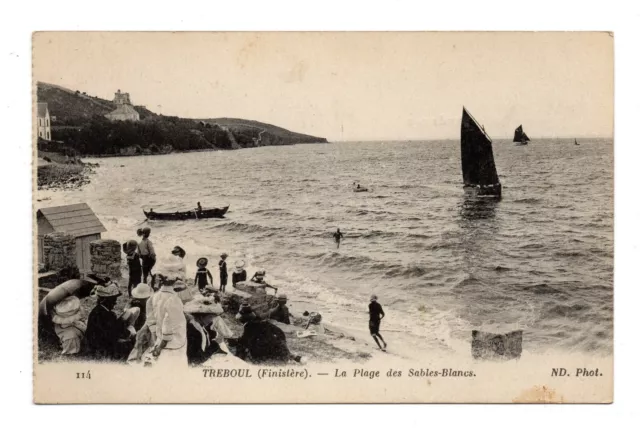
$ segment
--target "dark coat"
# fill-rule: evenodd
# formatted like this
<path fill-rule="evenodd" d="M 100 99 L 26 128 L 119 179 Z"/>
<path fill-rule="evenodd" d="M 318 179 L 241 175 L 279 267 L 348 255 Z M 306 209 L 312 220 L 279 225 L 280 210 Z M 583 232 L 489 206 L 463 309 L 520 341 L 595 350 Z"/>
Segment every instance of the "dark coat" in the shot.
<path fill-rule="evenodd" d="M 272 319 L 285 324 L 290 324 L 290 316 L 289 311 L 287 306 L 282 304 L 278 304 L 275 308 L 270 309 L 268 313 L 268 319 Z"/>
<path fill-rule="evenodd" d="M 242 336 L 238 340 L 236 351 L 236 355 L 242 359 L 250 359 L 254 362 L 271 361 L 275 360 L 282 361 L 287 361 L 291 356 L 287 346 L 285 333 L 278 327 L 266 321 L 255 320 L 245 324 Z"/>
<path fill-rule="evenodd" d="M 124 324 L 113 311 L 110 311 L 101 305 L 96 305 L 90 313 L 87 322 L 87 329 L 84 340 L 87 353 L 92 358 L 100 360 L 122 360 L 126 358 L 133 346 L 133 342 L 120 342 L 119 339 L 129 337 L 129 333 L 124 326 Z"/>
<path fill-rule="evenodd" d="M 187 357 L 189 365 L 194 366 L 200 365 L 209 359 L 215 353 L 226 354 L 215 340 L 217 336 L 217 332 L 210 327 L 204 328 L 209 336 L 210 343 L 204 351 L 202 349 L 202 334 L 191 324 L 187 324 Z"/>

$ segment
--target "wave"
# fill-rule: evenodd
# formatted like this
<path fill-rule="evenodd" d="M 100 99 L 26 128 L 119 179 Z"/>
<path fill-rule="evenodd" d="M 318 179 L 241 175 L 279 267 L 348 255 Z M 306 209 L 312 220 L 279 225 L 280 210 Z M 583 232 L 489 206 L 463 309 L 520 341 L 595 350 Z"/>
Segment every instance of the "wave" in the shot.
<path fill-rule="evenodd" d="M 515 203 L 526 203 L 535 204 L 543 202 L 543 200 L 538 198 L 523 198 L 521 199 L 516 199 L 512 202 Z"/>
<path fill-rule="evenodd" d="M 545 283 L 541 283 L 532 286 L 528 286 L 523 288 L 524 292 L 525 291 L 531 292 L 536 295 L 549 295 L 560 294 L 564 293 L 562 290 L 554 288 Z"/>
<path fill-rule="evenodd" d="M 270 208 L 266 209 L 260 209 L 248 212 L 251 214 L 259 215 L 278 216 L 282 216 L 293 215 L 292 213 L 285 209 L 277 208 Z"/>
<path fill-rule="evenodd" d="M 578 251 L 556 251 L 555 253 L 554 251 L 554 256 L 559 257 L 576 257 L 585 256 L 585 253 Z"/>
<path fill-rule="evenodd" d="M 556 317 L 575 318 L 586 313 L 591 307 L 586 304 L 582 304 L 564 305 L 560 304 L 558 305 L 554 305 L 549 309 L 544 312 L 544 317 Z"/>
<path fill-rule="evenodd" d="M 237 222 L 230 222 L 228 223 L 220 224 L 212 226 L 215 229 L 221 229 L 232 232 L 253 233 L 259 233 L 265 236 L 272 236 L 280 233 L 287 230 L 287 235 L 292 235 L 292 230 L 296 230 L 295 228 L 287 227 L 270 227 L 256 224 L 252 224 Z"/>

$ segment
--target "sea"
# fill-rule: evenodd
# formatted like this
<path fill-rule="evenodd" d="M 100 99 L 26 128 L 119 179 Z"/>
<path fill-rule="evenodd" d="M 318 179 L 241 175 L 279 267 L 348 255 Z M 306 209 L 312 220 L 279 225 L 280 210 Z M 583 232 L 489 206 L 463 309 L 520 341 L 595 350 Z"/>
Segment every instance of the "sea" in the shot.
<path fill-rule="evenodd" d="M 583 139 L 577 147 L 572 140 L 547 139 L 519 147 L 506 140 L 494 140 L 494 154 L 503 189 L 503 200 L 473 199 L 463 193 L 459 141 L 350 142 L 253 148 L 233 151 L 201 152 L 140 157 L 86 159 L 101 164 L 83 189 L 38 191 L 36 207 L 88 202 L 108 230 L 102 236 L 123 241 L 136 238 L 136 228 L 150 226 L 158 255 L 167 257 L 175 244 L 185 248 L 188 273 L 195 274 L 197 258 L 207 257 L 216 283 L 219 254 L 227 252 L 230 271 L 237 260 L 245 260 L 250 277 L 256 269 L 265 269 L 268 281 L 290 297 L 292 312 L 318 311 L 326 322 L 367 333 L 369 295 L 376 294 L 386 313 L 380 331 L 391 346 L 402 344 L 422 352 L 470 353 L 471 330 L 501 332 L 522 329 L 524 351 L 539 354 L 562 352 L 609 356 L 613 347 L 613 143 L 611 139 Z M 194 208 L 199 200 L 203 207 L 231 206 L 224 219 L 155 222 L 146 221 L 142 209 L 181 210 Z M 339 227 L 345 236 L 338 250 L 331 234 Z M 354 182 L 370 191 L 353 193 Z"/>

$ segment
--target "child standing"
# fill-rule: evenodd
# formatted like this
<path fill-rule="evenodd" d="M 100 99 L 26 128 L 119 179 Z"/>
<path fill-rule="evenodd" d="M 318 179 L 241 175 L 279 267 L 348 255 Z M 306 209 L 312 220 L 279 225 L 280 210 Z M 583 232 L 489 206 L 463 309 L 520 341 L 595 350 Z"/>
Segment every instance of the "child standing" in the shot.
<path fill-rule="evenodd" d="M 220 277 L 220 291 L 225 293 L 227 281 L 228 276 L 226 261 L 225 261 L 228 255 L 226 253 L 222 253 L 221 256 L 221 260 L 219 261 Z"/>
<path fill-rule="evenodd" d="M 213 285 L 213 278 L 211 272 L 207 269 L 208 259 L 203 257 L 197 260 L 197 269 L 194 282 L 194 286 L 198 285 L 197 286 L 199 291 L 205 296 L 206 290 L 206 285 Z"/>
<path fill-rule="evenodd" d="M 129 269 L 129 273 L 128 290 L 129 297 L 131 297 L 132 289 L 142 282 L 142 267 L 139 253 L 138 252 L 138 243 L 134 240 L 130 240 L 125 244 L 126 248 L 125 250 L 126 254 L 127 264 Z"/>
<path fill-rule="evenodd" d="M 151 230 L 148 226 L 142 229 L 142 239 L 138 245 L 138 251 L 142 260 L 142 265 L 143 279 L 144 283 L 147 283 L 147 279 L 150 274 L 152 269 L 156 262 L 156 254 L 152 243 L 149 239 L 150 234 Z"/>

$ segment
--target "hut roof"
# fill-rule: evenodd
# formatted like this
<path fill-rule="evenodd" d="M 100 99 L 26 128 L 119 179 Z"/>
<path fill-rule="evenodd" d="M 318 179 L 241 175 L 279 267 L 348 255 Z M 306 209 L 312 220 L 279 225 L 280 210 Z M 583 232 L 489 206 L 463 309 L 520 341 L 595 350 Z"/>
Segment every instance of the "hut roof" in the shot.
<path fill-rule="evenodd" d="M 100 233 L 107 230 L 91 209 L 86 203 L 44 208 L 38 209 L 37 214 L 38 218 L 44 217 L 51 225 L 56 232 L 64 232 L 72 235 L 78 237 Z"/>

